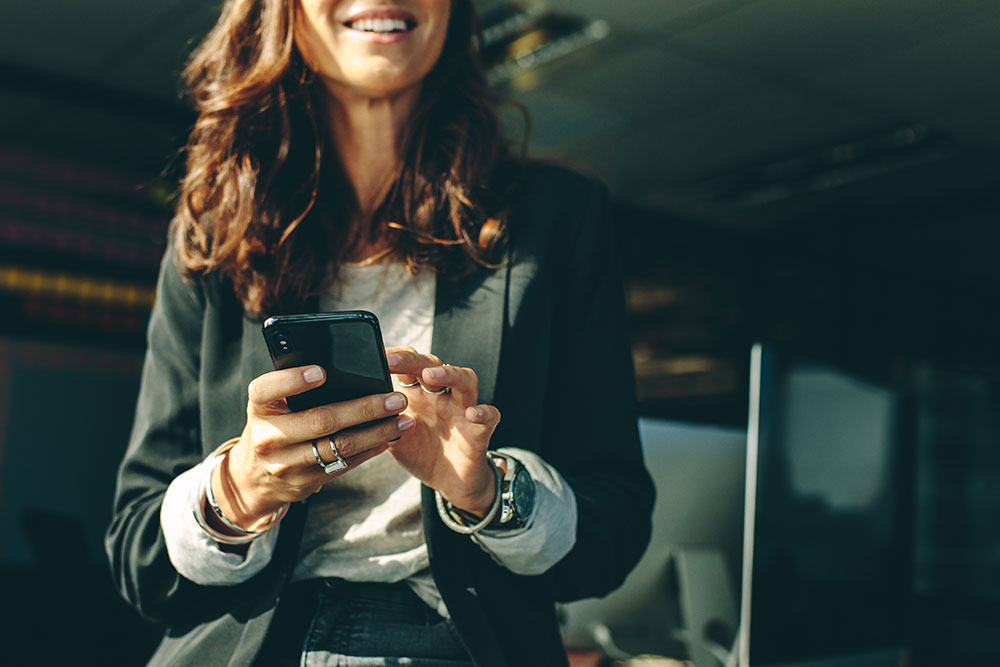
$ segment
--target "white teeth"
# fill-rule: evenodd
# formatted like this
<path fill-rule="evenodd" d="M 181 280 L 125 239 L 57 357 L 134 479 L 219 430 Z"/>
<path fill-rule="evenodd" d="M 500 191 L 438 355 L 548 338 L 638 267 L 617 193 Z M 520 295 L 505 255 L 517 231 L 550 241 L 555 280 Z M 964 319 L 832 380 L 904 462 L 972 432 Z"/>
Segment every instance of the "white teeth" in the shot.
<path fill-rule="evenodd" d="M 355 30 L 383 33 L 394 32 L 404 32 L 408 29 L 405 20 L 385 18 L 372 18 L 370 19 L 363 19 L 352 22 L 349 27 Z"/>

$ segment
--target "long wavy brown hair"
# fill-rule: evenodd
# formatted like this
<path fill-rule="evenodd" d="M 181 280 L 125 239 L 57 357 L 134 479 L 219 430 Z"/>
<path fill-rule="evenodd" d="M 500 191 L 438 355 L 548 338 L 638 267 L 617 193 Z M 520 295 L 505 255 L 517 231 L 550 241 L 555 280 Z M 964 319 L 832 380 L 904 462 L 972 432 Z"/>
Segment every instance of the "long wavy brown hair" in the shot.
<path fill-rule="evenodd" d="M 352 244 L 367 232 L 369 241 L 384 235 L 381 257 L 404 262 L 411 271 L 428 269 L 459 276 L 479 265 L 494 266 L 507 243 L 502 191 L 513 182 L 498 165 L 516 162 L 506 144 L 496 109 L 499 99 L 488 86 L 477 50 L 478 23 L 471 0 L 453 0 L 447 35 L 440 58 L 423 83 L 414 114 L 401 142 L 401 166 L 369 219 L 361 219 L 358 203 L 323 125 L 316 120 L 323 87 L 302 60 L 293 39 L 298 0 L 227 0 L 217 24 L 193 53 L 183 74 L 199 115 L 187 143 L 187 170 L 181 186 L 171 230 L 176 261 L 186 278 L 220 272 L 229 278 L 246 311 L 259 314 L 297 307 L 327 287 Z"/>

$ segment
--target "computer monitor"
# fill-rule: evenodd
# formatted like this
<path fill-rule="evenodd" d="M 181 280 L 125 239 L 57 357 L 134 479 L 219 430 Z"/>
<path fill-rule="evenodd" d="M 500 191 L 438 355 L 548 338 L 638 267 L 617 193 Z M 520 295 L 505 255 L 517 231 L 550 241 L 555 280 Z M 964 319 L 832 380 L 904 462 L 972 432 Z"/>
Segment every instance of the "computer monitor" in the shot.
<path fill-rule="evenodd" d="M 910 580 L 909 482 L 907 410 L 899 393 L 827 367 L 780 355 L 774 348 L 757 344 L 752 351 L 739 652 L 739 667 L 866 665 L 898 665 L 901 659 Z"/>

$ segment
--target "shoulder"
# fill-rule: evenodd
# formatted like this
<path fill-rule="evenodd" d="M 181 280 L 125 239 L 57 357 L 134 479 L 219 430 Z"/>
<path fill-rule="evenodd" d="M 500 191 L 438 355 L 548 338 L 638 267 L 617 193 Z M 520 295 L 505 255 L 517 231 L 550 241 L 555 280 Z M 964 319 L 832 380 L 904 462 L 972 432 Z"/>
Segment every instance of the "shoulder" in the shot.
<path fill-rule="evenodd" d="M 197 276 L 184 276 L 178 256 L 172 243 L 168 243 L 161 262 L 157 285 L 156 307 L 182 308 L 188 310 L 199 310 L 204 308 L 205 294 L 204 278 Z"/>
<path fill-rule="evenodd" d="M 242 307 L 236 295 L 232 282 L 221 269 L 212 269 L 202 272 L 188 270 L 177 250 L 173 239 L 169 239 L 161 263 L 157 287 L 157 302 L 173 307 L 180 307 L 199 312 L 209 310 L 231 310 L 235 307 L 238 313 L 242 311 Z"/>
<path fill-rule="evenodd" d="M 183 339 L 188 346 L 200 344 L 207 332 L 224 329 L 227 336 L 234 337 L 242 325 L 244 311 L 230 281 L 219 271 L 191 274 L 186 271 L 169 245 L 162 259 L 157 286 L 156 299 L 153 306 L 150 323 L 162 328 L 165 324 L 172 331 L 172 336 Z"/>
<path fill-rule="evenodd" d="M 571 231 L 577 232 L 580 226 L 598 225 L 607 215 L 608 191 L 603 182 L 562 165 L 549 162 L 532 160 L 508 167 L 510 175 L 507 188 L 508 222 L 511 231 L 533 236 L 553 234 L 559 236 Z"/>
<path fill-rule="evenodd" d="M 511 256 L 518 271 L 527 271 L 532 275 L 547 271 L 566 276 L 574 275 L 580 261 L 596 261 L 611 244 L 613 232 L 607 188 L 602 182 L 566 167 L 544 162 L 530 162 L 518 165 L 517 175 L 506 202 L 506 232 Z"/>
<path fill-rule="evenodd" d="M 521 203 L 533 205 L 543 205 L 547 203 L 564 206 L 583 205 L 596 195 L 606 193 L 606 187 L 600 180 L 585 175 L 571 168 L 552 162 L 537 160 L 529 160 L 510 168 L 513 172 L 515 198 Z"/>

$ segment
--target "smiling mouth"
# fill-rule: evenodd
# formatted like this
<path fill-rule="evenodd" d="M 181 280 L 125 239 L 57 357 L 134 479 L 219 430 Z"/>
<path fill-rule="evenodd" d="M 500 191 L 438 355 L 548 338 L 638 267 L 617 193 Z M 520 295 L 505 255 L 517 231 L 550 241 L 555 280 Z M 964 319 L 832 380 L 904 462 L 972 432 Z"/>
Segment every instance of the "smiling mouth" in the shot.
<path fill-rule="evenodd" d="M 364 18 L 344 23 L 345 27 L 357 31 L 380 34 L 404 33 L 416 28 L 416 22 L 394 18 Z"/>

